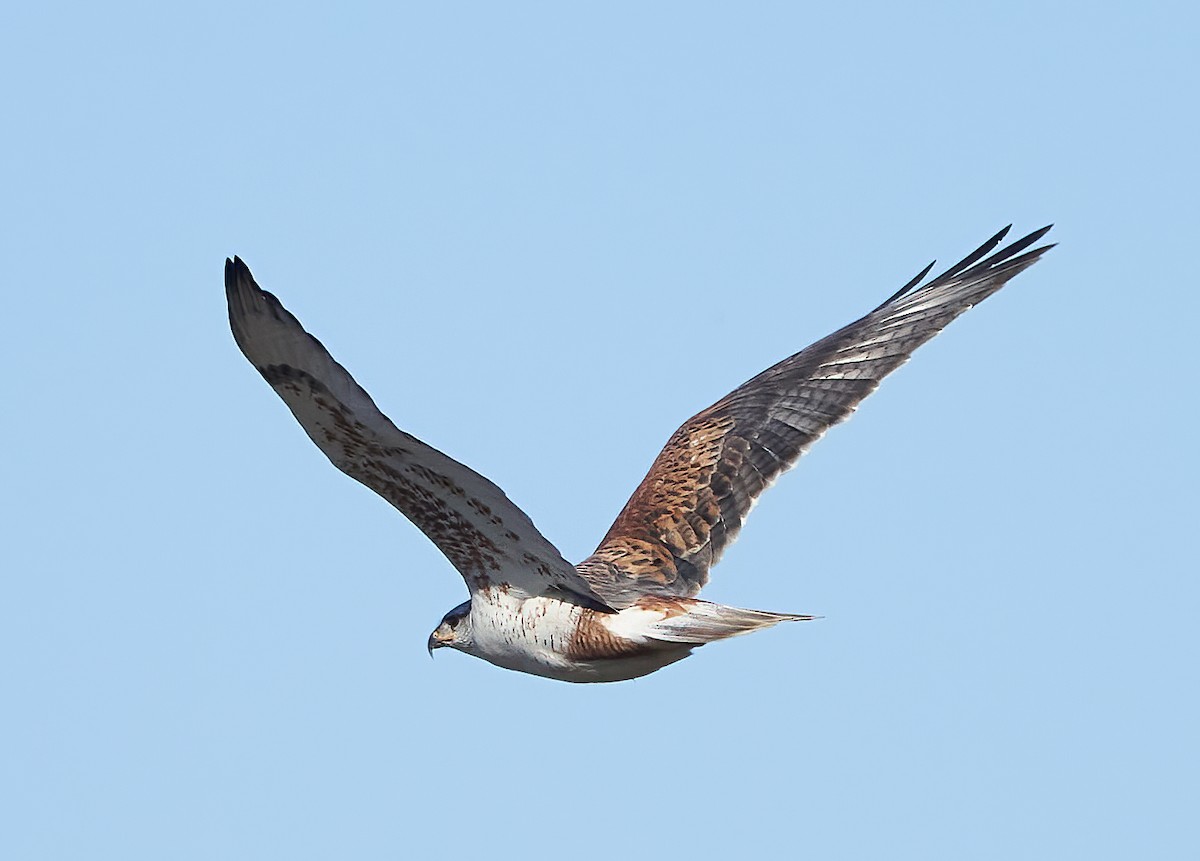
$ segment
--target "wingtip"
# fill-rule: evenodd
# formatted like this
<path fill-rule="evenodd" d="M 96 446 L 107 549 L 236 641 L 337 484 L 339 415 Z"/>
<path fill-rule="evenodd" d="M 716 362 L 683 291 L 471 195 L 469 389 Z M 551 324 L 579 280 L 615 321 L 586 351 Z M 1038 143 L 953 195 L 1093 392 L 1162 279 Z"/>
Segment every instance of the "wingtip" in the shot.
<path fill-rule="evenodd" d="M 231 326 L 234 330 L 235 338 L 239 337 L 237 321 L 244 318 L 263 301 L 262 296 L 263 291 L 258 287 L 249 269 L 239 256 L 235 255 L 231 258 L 226 258 L 224 277 L 228 310 Z"/>
<path fill-rule="evenodd" d="M 1011 223 L 1001 229 L 984 243 L 975 253 L 975 260 L 981 259 L 991 252 L 1005 240 L 1014 225 Z"/>
<path fill-rule="evenodd" d="M 1014 270 L 1019 271 L 1031 265 L 1039 260 L 1044 253 L 1057 246 L 1057 242 L 1039 246 L 1023 253 L 1004 262 L 1004 267 L 1009 270 Z"/>
<path fill-rule="evenodd" d="M 239 256 L 235 255 L 231 258 L 227 257 L 225 263 L 225 280 L 227 289 L 234 290 L 240 282 L 251 285 L 255 284 L 253 277 L 247 265 Z"/>
<path fill-rule="evenodd" d="M 1036 242 L 1044 236 L 1055 226 L 1051 223 L 1038 230 L 1037 230 L 1030 234 L 1031 239 L 1030 240 L 1031 243 Z"/>

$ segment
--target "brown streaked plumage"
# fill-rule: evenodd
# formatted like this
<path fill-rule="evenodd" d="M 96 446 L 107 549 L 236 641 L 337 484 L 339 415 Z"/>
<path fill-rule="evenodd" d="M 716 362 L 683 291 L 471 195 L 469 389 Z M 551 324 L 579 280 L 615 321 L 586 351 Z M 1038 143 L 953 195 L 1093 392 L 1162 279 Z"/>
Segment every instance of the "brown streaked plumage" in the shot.
<path fill-rule="evenodd" d="M 603 614 L 598 611 L 587 609 L 581 615 L 567 640 L 566 656 L 574 661 L 591 663 L 638 654 L 645 649 L 645 645 L 630 639 L 616 635 L 603 622 Z"/>
<path fill-rule="evenodd" d="M 1047 226 L 980 262 L 1007 235 L 1006 227 L 954 267 L 911 293 L 931 266 L 869 314 L 764 371 L 685 423 L 674 433 L 593 555 L 578 566 L 592 585 L 612 606 L 624 606 L 629 596 L 648 594 L 695 596 L 708 581 L 708 571 L 734 539 L 759 495 L 833 425 L 847 418 L 885 377 L 962 312 L 991 295 L 1017 273 L 1033 264 L 1051 245 L 1020 255 L 1049 231 Z M 939 296 L 953 301 L 932 301 Z"/>
<path fill-rule="evenodd" d="M 1008 227 L 944 273 L 922 285 L 933 264 L 870 313 L 759 374 L 688 421 L 674 433 L 594 553 L 576 567 L 570 565 L 499 488 L 479 474 L 395 427 L 354 380 L 272 295 L 261 290 L 239 258 L 226 261 L 226 284 L 231 325 L 237 344 L 292 411 L 310 437 L 337 467 L 386 498 L 437 545 L 467 582 L 471 599 L 448 613 L 429 639 L 429 649 L 450 646 L 504 667 L 567 681 L 615 681 L 647 674 L 687 656 L 698 645 L 807 616 L 738 609 L 695 598 L 762 492 L 833 425 L 845 419 L 881 380 L 957 316 L 995 292 L 1052 246 L 1030 249 L 1050 228 L 1041 229 L 995 252 Z"/>

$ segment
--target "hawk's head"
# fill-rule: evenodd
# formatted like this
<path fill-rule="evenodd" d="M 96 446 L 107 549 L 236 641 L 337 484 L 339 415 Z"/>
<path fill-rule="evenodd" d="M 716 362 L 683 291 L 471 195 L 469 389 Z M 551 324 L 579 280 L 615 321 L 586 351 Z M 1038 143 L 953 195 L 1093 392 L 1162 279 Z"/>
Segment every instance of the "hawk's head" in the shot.
<path fill-rule="evenodd" d="M 445 647 L 450 647 L 460 649 L 470 645 L 472 641 L 470 618 L 471 601 L 467 601 L 448 612 L 439 625 L 428 638 L 428 649 L 431 657 L 434 649 Z"/>

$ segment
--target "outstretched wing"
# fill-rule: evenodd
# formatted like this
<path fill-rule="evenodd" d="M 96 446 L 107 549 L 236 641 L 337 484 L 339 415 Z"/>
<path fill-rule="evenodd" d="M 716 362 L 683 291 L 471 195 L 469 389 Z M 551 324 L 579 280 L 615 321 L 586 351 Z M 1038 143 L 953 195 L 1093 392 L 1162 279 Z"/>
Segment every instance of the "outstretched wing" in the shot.
<path fill-rule="evenodd" d="M 501 583 L 526 596 L 568 592 L 580 599 L 600 603 L 585 580 L 538 531 L 531 521 L 493 482 L 394 426 L 350 375 L 274 296 L 258 287 L 246 265 L 237 257 L 226 261 L 225 278 L 231 328 L 240 349 L 291 410 L 307 434 L 336 467 L 381 495 L 427 535 L 463 576 L 472 592 Z"/>
<path fill-rule="evenodd" d="M 737 534 L 759 495 L 832 426 L 843 420 L 893 371 L 956 317 L 1001 288 L 1010 279 L 1036 261 L 1051 245 L 1022 253 L 1050 230 L 1047 226 L 985 258 L 1009 232 L 1007 227 L 950 270 L 918 287 L 933 264 L 869 314 L 764 371 L 685 423 L 669 440 L 595 552 L 577 568 L 612 607 L 627 607 L 643 595 L 694 596 L 708 580 L 708 572 Z"/>

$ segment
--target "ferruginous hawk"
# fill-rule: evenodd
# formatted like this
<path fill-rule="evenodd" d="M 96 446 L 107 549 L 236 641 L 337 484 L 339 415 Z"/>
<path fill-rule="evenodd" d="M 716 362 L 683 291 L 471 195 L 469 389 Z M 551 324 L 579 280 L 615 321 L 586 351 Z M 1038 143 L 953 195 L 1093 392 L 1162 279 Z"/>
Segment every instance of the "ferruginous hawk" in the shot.
<path fill-rule="evenodd" d="M 428 640 L 429 651 L 448 646 L 505 668 L 572 682 L 610 682 L 643 676 L 683 658 L 705 643 L 811 616 L 740 609 L 696 598 L 723 551 L 734 539 L 758 496 L 833 425 L 846 419 L 886 376 L 961 313 L 994 293 L 1053 246 L 1030 248 L 1048 232 L 1047 226 L 993 253 L 1009 230 L 1002 230 L 948 271 L 922 284 L 933 264 L 868 314 L 761 373 L 684 423 L 669 440 L 594 553 L 578 565 L 570 564 L 493 482 L 396 427 L 356 382 L 272 295 L 260 289 L 241 259 L 226 260 L 225 276 L 230 322 L 237 344 L 333 464 L 386 499 L 428 536 L 463 576 L 471 598 L 446 614 Z"/>

